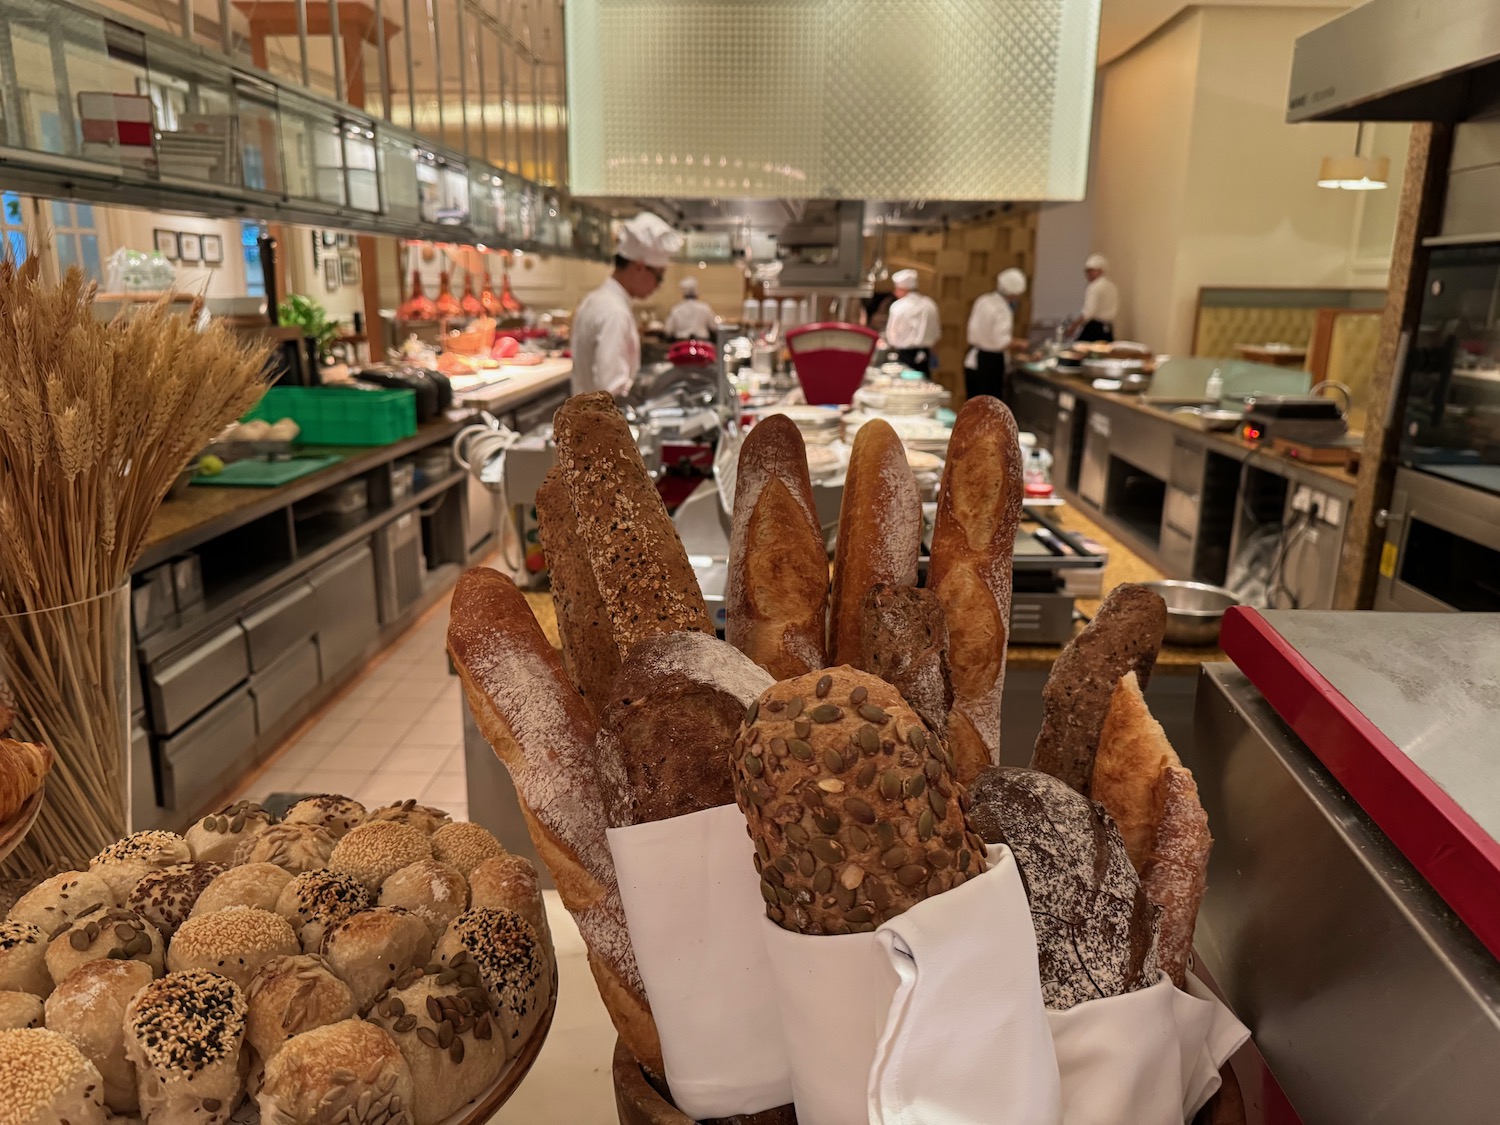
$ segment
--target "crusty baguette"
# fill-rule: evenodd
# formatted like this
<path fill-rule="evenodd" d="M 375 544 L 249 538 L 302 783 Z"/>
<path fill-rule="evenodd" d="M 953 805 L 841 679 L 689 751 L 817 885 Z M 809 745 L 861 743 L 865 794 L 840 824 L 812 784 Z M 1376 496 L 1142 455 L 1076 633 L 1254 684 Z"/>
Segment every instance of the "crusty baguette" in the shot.
<path fill-rule="evenodd" d="M 1184 986 L 1198 912 L 1206 891 L 1208 862 L 1213 841 L 1193 776 L 1186 768 L 1170 766 L 1161 773 L 1156 790 L 1156 831 L 1142 881 L 1147 897 L 1160 908 L 1159 955 L 1161 967 L 1179 988 Z"/>
<path fill-rule="evenodd" d="M 535 497 L 539 536 L 546 561 L 561 642 L 563 664 L 572 682 L 596 715 L 603 709 L 620 663 L 610 619 L 602 601 L 586 548 L 578 534 L 577 520 L 559 466 L 552 467 Z"/>
<path fill-rule="evenodd" d="M 511 774 L 531 838 L 587 944 L 591 969 L 618 1033 L 642 1064 L 661 1074 L 660 1045 L 636 965 L 606 837 L 602 802 L 592 759 L 597 726 L 588 707 L 566 679 L 558 655 L 546 639 L 523 596 L 510 579 L 488 568 L 472 568 L 461 577 L 453 595 L 447 645 L 479 728 Z"/>
<path fill-rule="evenodd" d="M 662 500 L 647 471 L 628 426 L 608 392 L 595 392 L 571 397 L 556 413 L 554 423 L 557 457 L 604 608 L 608 614 L 617 651 L 621 656 L 647 636 L 687 630 L 715 633 L 695 575 Z"/>
<path fill-rule="evenodd" d="M 998 763 L 1003 689 L 1012 598 L 1014 543 L 1022 509 L 1023 489 L 1021 456 L 1016 425 L 1010 410 L 993 396 L 978 396 L 965 403 L 958 416 L 949 443 L 939 495 L 927 584 L 942 601 L 947 621 L 954 702 L 948 733 L 960 782 L 969 783 L 983 769 Z"/>
<path fill-rule="evenodd" d="M 862 620 L 860 652 L 854 666 L 875 675 L 895 687 L 932 732 L 946 742 L 949 714 L 953 701 L 949 662 L 949 637 L 944 612 L 936 593 L 926 588 L 877 584 L 866 595 Z"/>
<path fill-rule="evenodd" d="M 1090 795 L 1100 734 L 1118 681 L 1128 672 L 1134 671 L 1141 691 L 1146 690 L 1165 630 L 1166 608 L 1161 596 L 1139 584 L 1122 584 L 1111 591 L 1098 608 L 1092 621 L 1066 646 L 1053 665 L 1043 690 L 1043 723 L 1034 748 L 1031 767 L 1056 776 L 1085 795 Z"/>
<path fill-rule="evenodd" d="M 52 750 L 46 745 L 0 738 L 0 824 L 14 816 L 42 785 L 55 760 Z"/>
<path fill-rule="evenodd" d="M 785 415 L 771 415 L 753 427 L 741 446 L 736 477 L 726 596 L 726 639 L 779 681 L 826 666 L 825 634 L 829 581 L 827 552 L 814 501 L 803 439 L 795 424 Z"/>
<path fill-rule="evenodd" d="M 1134 672 L 1127 672 L 1115 687 L 1099 739 L 1090 795 L 1115 819 L 1137 872 L 1144 870 L 1156 831 L 1158 782 L 1164 770 L 1182 764 L 1144 700 Z"/>
<path fill-rule="evenodd" d="M 833 584 L 829 664 L 848 664 L 858 658 L 865 595 L 875 583 L 911 586 L 916 584 L 922 525 L 920 495 L 901 440 L 887 422 L 876 418 L 860 427 L 852 446 L 841 505 Z"/>

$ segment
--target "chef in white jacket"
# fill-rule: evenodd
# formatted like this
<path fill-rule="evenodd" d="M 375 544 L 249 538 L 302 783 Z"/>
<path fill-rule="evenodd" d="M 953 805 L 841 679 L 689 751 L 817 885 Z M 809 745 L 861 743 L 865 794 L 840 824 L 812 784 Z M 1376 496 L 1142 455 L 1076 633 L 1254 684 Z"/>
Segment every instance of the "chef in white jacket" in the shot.
<path fill-rule="evenodd" d="M 684 239 L 656 214 L 643 212 L 621 225 L 612 276 L 584 298 L 575 312 L 571 332 L 573 359 L 571 390 L 574 395 L 603 389 L 618 398 L 626 395 L 641 366 L 641 345 L 632 300 L 646 300 L 660 287 L 671 259 L 682 247 Z"/>
<path fill-rule="evenodd" d="M 998 275 L 996 290 L 979 297 L 973 305 L 967 327 L 968 352 L 965 357 L 965 398 L 992 395 L 1011 405 L 1011 391 L 1007 367 L 1007 353 L 1013 348 L 1014 310 L 1027 288 L 1027 279 L 1020 269 L 1009 268 Z"/>
<path fill-rule="evenodd" d="M 1107 276 L 1108 264 L 1103 255 L 1096 253 L 1089 256 L 1085 263 L 1086 285 L 1082 310 L 1071 326 L 1077 340 L 1081 342 L 1111 342 L 1115 339 L 1114 326 L 1119 313 L 1120 299 L 1119 291 L 1114 281 Z"/>
<path fill-rule="evenodd" d="M 696 277 L 686 276 L 679 282 L 683 299 L 671 310 L 665 323 L 665 331 L 668 337 L 675 340 L 697 339 L 704 340 L 711 339 L 716 316 L 712 307 L 698 297 L 698 283 Z"/>
<path fill-rule="evenodd" d="M 930 375 L 936 365 L 935 347 L 941 336 L 940 314 L 936 301 L 918 291 L 919 278 L 916 270 L 904 269 L 893 274 L 892 280 L 897 299 L 890 306 L 885 332 L 887 344 L 896 351 L 898 360 L 911 368 Z"/>

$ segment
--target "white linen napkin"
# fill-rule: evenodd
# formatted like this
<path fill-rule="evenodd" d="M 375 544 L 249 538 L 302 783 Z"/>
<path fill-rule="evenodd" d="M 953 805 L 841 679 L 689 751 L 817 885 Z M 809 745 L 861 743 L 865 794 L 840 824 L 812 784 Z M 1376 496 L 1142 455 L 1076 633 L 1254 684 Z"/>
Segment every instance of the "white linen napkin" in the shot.
<path fill-rule="evenodd" d="M 660 1037 L 666 1075 L 676 1106 L 694 1120 L 752 1113 L 792 1102 L 792 1085 L 781 1020 L 761 928 L 766 920 L 744 816 L 734 804 L 671 819 L 607 831 L 633 947 Z"/>

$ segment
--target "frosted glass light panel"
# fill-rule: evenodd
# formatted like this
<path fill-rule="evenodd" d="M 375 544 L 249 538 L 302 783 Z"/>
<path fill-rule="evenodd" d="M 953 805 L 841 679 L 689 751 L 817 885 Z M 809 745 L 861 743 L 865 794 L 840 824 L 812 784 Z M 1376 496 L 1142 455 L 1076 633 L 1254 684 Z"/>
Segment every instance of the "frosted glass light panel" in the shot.
<path fill-rule="evenodd" d="M 1078 200 L 1085 192 L 1100 0 L 589 0 L 569 0 L 566 9 L 571 190 L 584 196 L 769 197 Z"/>

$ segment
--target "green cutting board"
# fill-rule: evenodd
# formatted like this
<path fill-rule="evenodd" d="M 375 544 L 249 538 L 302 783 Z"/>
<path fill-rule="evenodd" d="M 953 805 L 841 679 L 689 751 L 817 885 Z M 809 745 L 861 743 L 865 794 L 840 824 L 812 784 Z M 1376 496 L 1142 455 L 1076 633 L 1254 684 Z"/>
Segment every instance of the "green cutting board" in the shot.
<path fill-rule="evenodd" d="M 341 462 L 342 458 L 339 454 L 298 458 L 284 461 L 245 460 L 229 463 L 220 473 L 213 475 L 197 475 L 191 480 L 193 485 L 224 487 L 277 487 Z"/>

